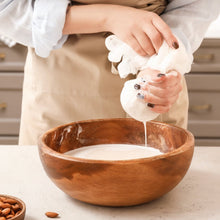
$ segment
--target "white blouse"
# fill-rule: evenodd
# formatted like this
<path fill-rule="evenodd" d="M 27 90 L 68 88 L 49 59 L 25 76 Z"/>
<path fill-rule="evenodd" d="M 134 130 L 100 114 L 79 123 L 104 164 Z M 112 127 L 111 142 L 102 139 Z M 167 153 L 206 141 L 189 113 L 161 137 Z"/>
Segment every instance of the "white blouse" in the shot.
<path fill-rule="evenodd" d="M 67 36 L 62 36 L 62 31 L 65 21 L 66 11 L 69 1 L 67 0 L 0 0 L 0 35 L 6 36 L 15 41 L 27 46 L 33 47 L 38 55 L 42 57 L 47 57 L 50 53 L 50 51 L 62 47 L 63 43 L 67 40 Z M 220 0 L 170 0 L 165 12 L 161 16 L 164 20 L 171 28 L 173 32 L 183 42 L 188 52 L 193 53 L 198 48 L 210 23 L 218 16 L 220 9 Z"/>

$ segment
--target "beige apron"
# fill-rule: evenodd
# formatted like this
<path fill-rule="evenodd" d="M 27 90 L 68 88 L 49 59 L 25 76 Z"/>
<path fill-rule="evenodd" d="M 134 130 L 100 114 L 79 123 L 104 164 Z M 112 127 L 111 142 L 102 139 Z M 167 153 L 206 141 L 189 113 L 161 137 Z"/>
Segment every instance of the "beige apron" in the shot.
<path fill-rule="evenodd" d="M 37 56 L 33 49 L 29 49 L 25 67 L 25 73 L 23 89 L 22 111 L 19 141 L 19 145 L 29 145 L 36 144 L 38 136 L 47 130 L 62 124 L 80 120 L 103 118 L 108 118 L 127 117 L 121 106 L 120 101 L 120 95 L 124 82 L 119 76 L 111 73 L 111 64 L 107 59 L 108 52 L 104 43 L 106 37 L 106 33 L 98 33 L 95 34 L 71 35 L 61 49 L 52 51 L 49 57 L 45 59 Z M 182 126 L 186 124 L 187 103 L 186 92 L 186 88 L 184 87 L 185 93 L 182 94 L 178 103 L 173 106 L 169 114 L 162 115 L 159 119 L 164 121 Z M 155 12 L 161 14 L 166 6 L 166 0 L 124 0 L 121 4 Z M 82 0 L 76 2 L 88 4 L 93 3 L 119 4 L 117 0 Z"/>

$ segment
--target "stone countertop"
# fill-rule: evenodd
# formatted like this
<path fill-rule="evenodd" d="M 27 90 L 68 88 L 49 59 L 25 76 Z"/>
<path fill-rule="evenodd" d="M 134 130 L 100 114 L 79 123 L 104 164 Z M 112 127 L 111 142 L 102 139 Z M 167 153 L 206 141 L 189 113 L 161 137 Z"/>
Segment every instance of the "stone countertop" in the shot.
<path fill-rule="evenodd" d="M 130 220 L 187 220 L 215 220 L 220 219 L 220 212 L 219 208 L 220 200 L 220 147 L 195 147 L 194 157 L 190 168 L 183 180 L 170 192 L 164 196 L 150 203 L 132 207 L 119 208 L 115 208 L 96 206 L 84 203 L 71 198 L 65 194 L 54 185 L 47 176 L 41 164 L 38 154 L 37 146 L 6 146 L 0 145 L 0 194 L 9 194 L 20 198 L 25 202 L 27 207 L 25 220 L 44 220 L 49 219 L 43 214 L 48 211 L 54 211 L 60 214 L 60 219 L 67 220 Z"/>

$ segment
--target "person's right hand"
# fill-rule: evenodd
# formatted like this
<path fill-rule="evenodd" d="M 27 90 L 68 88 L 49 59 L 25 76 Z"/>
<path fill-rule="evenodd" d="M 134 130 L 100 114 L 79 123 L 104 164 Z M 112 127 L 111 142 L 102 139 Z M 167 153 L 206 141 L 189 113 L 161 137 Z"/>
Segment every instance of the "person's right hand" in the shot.
<path fill-rule="evenodd" d="M 106 20 L 107 29 L 114 34 L 120 39 L 124 42 L 128 44 L 135 51 L 142 56 L 150 55 L 157 53 L 163 42 L 164 39 L 169 46 L 176 49 L 179 47 L 178 42 L 168 25 L 155 13 L 133 8 L 129 7 L 122 6 L 112 5 L 111 10 L 108 11 L 107 16 L 107 22 Z"/>

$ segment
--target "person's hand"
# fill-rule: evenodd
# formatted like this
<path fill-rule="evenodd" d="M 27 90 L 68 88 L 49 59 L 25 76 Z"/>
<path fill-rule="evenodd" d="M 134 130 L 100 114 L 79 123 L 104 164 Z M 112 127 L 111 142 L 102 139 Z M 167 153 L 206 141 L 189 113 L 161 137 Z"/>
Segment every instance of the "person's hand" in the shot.
<path fill-rule="evenodd" d="M 167 74 L 162 74 L 157 70 L 153 70 L 149 68 L 144 70 L 139 73 L 138 78 L 140 78 L 140 86 L 139 84 L 135 85 L 138 90 L 140 91 L 137 98 L 144 99 L 145 102 L 147 102 L 149 107 L 151 107 L 152 111 L 159 113 L 163 113 L 168 112 L 172 105 L 175 103 L 179 96 L 180 91 L 181 93 L 182 87 L 181 80 L 182 76 L 181 74 L 175 71 L 171 71 Z"/>
<path fill-rule="evenodd" d="M 107 24 L 109 31 L 116 35 L 120 39 L 124 42 L 128 44 L 134 50 L 139 54 L 143 56 L 150 55 L 150 56 L 158 52 L 159 49 L 162 44 L 163 40 L 165 40 L 169 46 L 176 49 L 179 47 L 178 42 L 168 25 L 155 13 L 133 8 L 122 6 L 111 6 L 115 9 L 109 11 L 107 14 L 108 15 Z"/>

